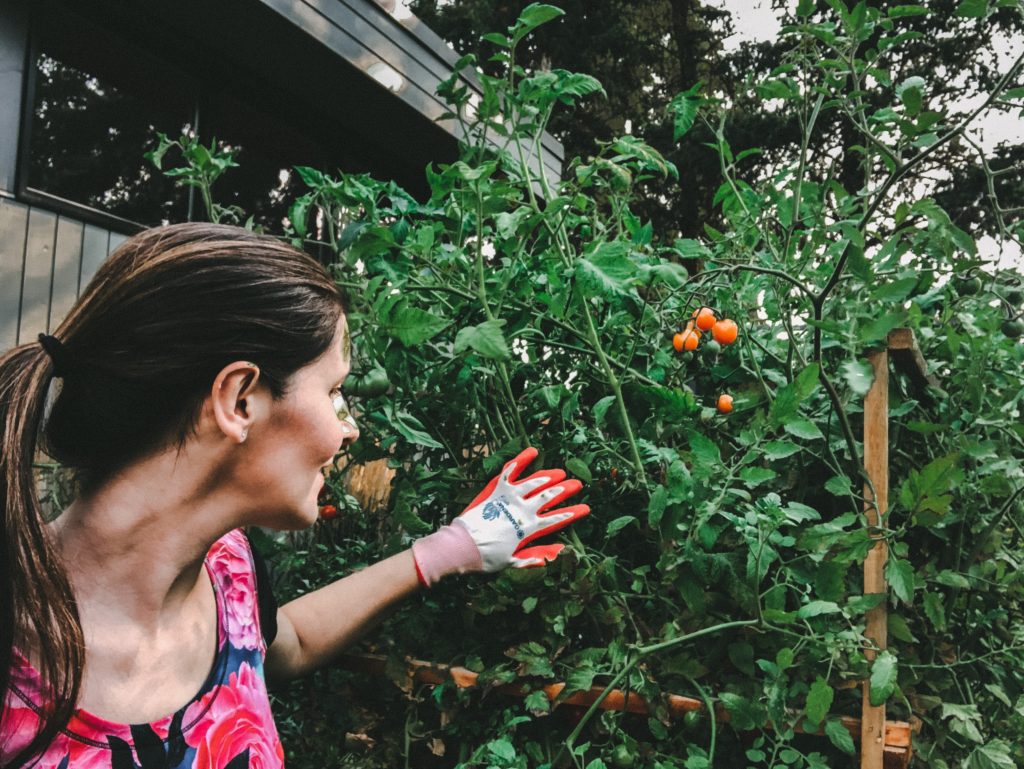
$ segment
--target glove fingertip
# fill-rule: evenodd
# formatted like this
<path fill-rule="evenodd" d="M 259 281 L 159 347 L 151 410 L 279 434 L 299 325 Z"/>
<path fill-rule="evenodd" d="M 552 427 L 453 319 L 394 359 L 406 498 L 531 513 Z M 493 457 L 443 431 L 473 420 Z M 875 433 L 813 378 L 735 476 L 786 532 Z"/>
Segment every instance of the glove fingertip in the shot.
<path fill-rule="evenodd" d="M 547 561 L 545 559 L 535 558 L 529 559 L 517 559 L 514 564 L 515 568 L 533 568 L 546 565 Z"/>
<path fill-rule="evenodd" d="M 537 457 L 538 453 L 537 449 L 532 447 L 527 447 L 514 458 L 507 463 L 503 471 L 503 475 L 507 481 L 514 481 L 523 470 Z"/>

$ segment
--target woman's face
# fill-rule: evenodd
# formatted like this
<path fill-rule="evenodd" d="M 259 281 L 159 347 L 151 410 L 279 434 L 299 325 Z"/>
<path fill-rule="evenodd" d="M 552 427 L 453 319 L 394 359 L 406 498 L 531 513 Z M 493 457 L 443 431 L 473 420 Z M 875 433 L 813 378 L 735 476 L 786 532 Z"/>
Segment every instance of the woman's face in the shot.
<path fill-rule="evenodd" d="M 338 451 L 356 440 L 359 432 L 354 420 L 342 406 L 341 385 L 350 370 L 350 346 L 346 320 L 343 315 L 339 321 L 334 341 L 320 358 L 294 374 L 282 399 L 271 403 L 268 418 L 254 422 L 249 433 L 251 466 L 247 469 L 249 482 L 256 485 L 256 508 L 253 523 L 277 529 L 301 529 L 315 522 L 318 514 L 317 496 L 323 485 L 322 470 L 332 463 Z"/>

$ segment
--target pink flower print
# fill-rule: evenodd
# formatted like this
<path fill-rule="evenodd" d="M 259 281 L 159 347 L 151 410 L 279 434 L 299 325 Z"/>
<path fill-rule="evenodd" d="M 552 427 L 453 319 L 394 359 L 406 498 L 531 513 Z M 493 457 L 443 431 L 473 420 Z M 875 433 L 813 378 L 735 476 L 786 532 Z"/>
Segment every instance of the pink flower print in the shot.
<path fill-rule="evenodd" d="M 67 758 L 67 765 L 76 769 L 109 769 L 110 763 L 109 751 L 71 739 L 66 734 L 59 734 L 32 766 L 36 769 L 57 769 Z M 0 738 L 3 742 L 0 746 L 0 763 L 6 763 L 19 751 L 29 744 L 39 727 L 40 719 L 36 712 L 30 708 L 22 705 L 20 700 L 13 693 L 8 700 L 9 706 L 0 725 Z M 96 739 L 103 741 L 103 735 L 95 735 Z"/>
<path fill-rule="evenodd" d="M 12 691 L 8 696 L 7 705 L 3 713 L 3 717 L 0 721 L 0 764 L 4 764 L 15 754 L 25 747 L 35 734 L 39 727 L 39 717 L 33 710 L 22 705 L 20 700 Z"/>
<path fill-rule="evenodd" d="M 247 662 L 243 662 L 238 671 L 230 674 L 228 683 L 217 687 L 186 709 L 183 722 L 188 725 L 208 706 L 200 721 L 185 733 L 186 742 L 197 749 L 194 769 L 223 769 L 232 759 L 249 750 L 249 769 L 280 769 L 284 764 L 283 748 L 278 737 L 263 679 Z"/>
<path fill-rule="evenodd" d="M 262 642 L 258 624 L 255 576 L 242 535 L 238 532 L 232 532 L 217 542 L 208 555 L 207 561 L 222 597 L 226 617 L 227 639 L 235 646 L 242 649 L 259 649 Z"/>

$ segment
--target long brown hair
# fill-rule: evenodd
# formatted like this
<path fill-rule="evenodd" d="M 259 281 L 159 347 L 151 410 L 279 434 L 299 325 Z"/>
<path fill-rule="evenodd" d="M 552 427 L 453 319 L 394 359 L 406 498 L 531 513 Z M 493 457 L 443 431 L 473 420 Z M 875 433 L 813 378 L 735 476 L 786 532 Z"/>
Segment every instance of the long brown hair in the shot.
<path fill-rule="evenodd" d="M 274 238 L 223 225 L 185 224 L 149 229 L 127 240 L 106 260 L 54 335 L 60 342 L 53 358 L 38 342 L 19 346 L 0 356 L 0 499 L 4 511 L 0 552 L 0 703 L 7 702 L 15 647 L 30 643 L 51 697 L 44 709 L 41 729 L 29 745 L 7 761 L 17 767 L 46 748 L 71 717 L 80 691 L 85 653 L 82 631 L 69 579 L 48 533 L 32 470 L 37 447 L 76 472 L 80 490 L 88 492 L 104 484 L 117 471 L 160 447 L 183 443 L 194 428 L 204 397 L 219 370 L 235 359 L 256 362 L 274 398 L 283 396 L 293 373 L 320 357 L 331 344 L 343 306 L 339 292 L 325 269 L 308 255 Z M 48 414 L 44 415 L 54 374 L 54 356 L 64 369 Z"/>

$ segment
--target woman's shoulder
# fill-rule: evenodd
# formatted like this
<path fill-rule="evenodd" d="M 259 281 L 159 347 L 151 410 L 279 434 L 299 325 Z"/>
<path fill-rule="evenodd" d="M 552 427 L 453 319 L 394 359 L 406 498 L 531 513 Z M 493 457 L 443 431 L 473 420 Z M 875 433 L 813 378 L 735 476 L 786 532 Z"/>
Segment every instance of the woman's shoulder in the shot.
<path fill-rule="evenodd" d="M 251 563 L 251 549 L 248 538 L 243 529 L 238 528 L 227 532 L 214 542 L 208 550 L 207 561 L 209 562 L 212 557 L 243 559 Z"/>
<path fill-rule="evenodd" d="M 222 535 L 210 548 L 206 557 L 207 566 L 220 599 L 224 634 L 223 639 L 238 649 L 255 649 L 265 656 L 266 645 L 260 619 L 257 569 L 252 549 L 244 530 L 236 529 Z"/>

